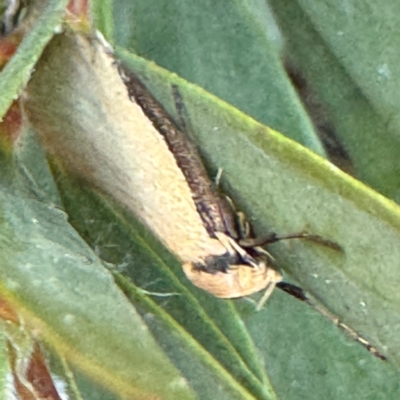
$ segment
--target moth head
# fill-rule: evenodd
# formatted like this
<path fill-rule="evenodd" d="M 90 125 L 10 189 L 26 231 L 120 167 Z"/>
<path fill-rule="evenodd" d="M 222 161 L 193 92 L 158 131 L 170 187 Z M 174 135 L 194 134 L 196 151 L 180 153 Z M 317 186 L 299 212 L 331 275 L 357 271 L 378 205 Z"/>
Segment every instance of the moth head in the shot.
<path fill-rule="evenodd" d="M 182 267 L 187 278 L 196 286 L 210 293 L 216 297 L 223 298 L 237 298 L 253 294 L 264 289 L 273 287 L 282 280 L 281 274 L 267 265 L 264 261 L 258 263 L 258 267 L 251 267 L 245 264 L 231 265 L 226 272 L 220 271 L 213 273 L 207 272 L 198 268 L 194 263 L 184 263 Z"/>

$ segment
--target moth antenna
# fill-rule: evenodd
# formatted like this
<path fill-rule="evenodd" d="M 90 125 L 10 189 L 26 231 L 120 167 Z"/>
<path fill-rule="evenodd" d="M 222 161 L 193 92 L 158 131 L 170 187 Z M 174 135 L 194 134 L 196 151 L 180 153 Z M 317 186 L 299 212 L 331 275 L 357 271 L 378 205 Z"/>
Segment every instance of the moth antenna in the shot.
<path fill-rule="evenodd" d="M 252 249 L 255 251 L 259 254 L 262 254 L 268 257 L 270 260 L 275 261 L 275 259 L 272 255 L 272 254 L 267 251 L 267 250 L 260 246 L 256 246 Z"/>
<path fill-rule="evenodd" d="M 221 179 L 223 172 L 223 168 L 219 167 L 216 175 L 214 179 L 214 181 L 216 186 L 219 187 Z"/>
<path fill-rule="evenodd" d="M 274 289 L 276 285 L 276 282 L 271 282 L 267 287 L 262 297 L 259 302 L 258 302 L 256 307 L 256 311 L 260 311 L 266 302 L 273 292 Z"/>

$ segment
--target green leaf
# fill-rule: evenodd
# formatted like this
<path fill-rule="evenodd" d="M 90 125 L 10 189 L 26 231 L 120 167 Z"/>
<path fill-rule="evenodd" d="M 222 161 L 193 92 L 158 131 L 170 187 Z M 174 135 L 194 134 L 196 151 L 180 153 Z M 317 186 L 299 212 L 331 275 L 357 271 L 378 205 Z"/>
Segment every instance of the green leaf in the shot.
<path fill-rule="evenodd" d="M 177 262 L 138 224 L 111 204 L 105 204 L 89 191 L 84 190 L 73 181 L 58 179 L 62 192 L 62 198 L 74 226 L 87 243 L 104 259 L 111 263 L 109 267 L 127 299 L 133 304 L 168 357 L 188 380 L 199 398 L 210 398 L 210 394 L 220 393 L 222 398 L 272 398 L 304 396 L 319 398 L 328 393 L 355 393 L 364 399 L 388 391 L 393 396 L 398 389 L 397 352 L 396 325 L 396 297 L 387 291 L 390 286 L 385 280 L 396 280 L 396 269 L 385 271 L 384 266 L 397 258 L 399 219 L 397 207 L 305 149 L 263 126 L 198 88 L 140 58 L 131 55 L 121 50 L 119 54 L 160 99 L 171 113 L 175 114 L 171 99 L 171 82 L 179 86 L 196 139 L 211 169 L 223 168 L 223 183 L 229 193 L 247 212 L 259 232 L 266 232 L 269 227 L 279 232 L 308 231 L 339 243 L 344 251 L 339 252 L 314 243 L 293 241 L 270 246 L 279 264 L 284 267 L 349 325 L 371 340 L 388 358 L 391 363 L 384 363 L 347 337 L 321 315 L 285 295 L 275 294 L 261 313 L 255 313 L 253 304 L 244 300 L 234 302 L 240 309 L 241 320 L 232 308 L 232 302 L 215 299 L 193 287 L 184 277 Z M 82 83 L 71 98 L 63 99 L 61 90 L 54 90 L 50 106 L 59 103 L 58 111 L 53 116 L 64 123 L 74 116 L 88 130 L 109 120 L 94 121 L 81 105 L 82 96 L 88 96 L 89 88 Z M 68 76 L 59 76 L 50 68 L 54 75 L 46 75 L 48 80 L 59 79 L 51 88 L 61 89 L 60 82 L 69 82 Z M 257 358 L 262 359 L 273 388 L 273 393 Z M 378 258 L 371 243 L 384 246 Z M 284 387 L 286 368 L 290 380 L 290 390 Z M 242 322 L 245 321 L 254 341 L 255 350 Z M 34 282 L 23 282 L 31 291 L 35 291 Z M 87 365 L 81 363 L 80 368 L 93 373 Z M 95 98 L 94 105 L 100 105 L 103 98 Z M 388 311 L 390 306 L 395 312 L 391 320 Z M 74 243 L 69 243 L 71 250 L 67 254 L 74 254 Z M 296 389 L 297 381 L 302 383 L 301 391 Z M 88 275 L 80 278 L 84 281 L 93 278 Z M 61 134 L 68 134 L 65 124 Z M 62 107 L 66 100 L 71 108 Z M 385 325 L 378 320 L 386 317 Z M 47 99 L 40 104 L 47 107 Z"/>
<path fill-rule="evenodd" d="M 86 375 L 78 368 L 71 364 L 64 358 L 53 352 L 49 353 L 48 359 L 53 376 L 56 376 L 58 381 L 62 381 L 62 392 L 66 394 L 69 400 L 119 400 L 124 398 L 111 391 L 106 387 L 100 384 Z"/>
<path fill-rule="evenodd" d="M 247 213 L 259 234 L 273 230 L 283 234 L 306 230 L 340 244 L 342 252 L 306 241 L 288 241 L 269 246 L 277 264 L 314 296 L 314 304 L 325 307 L 387 356 L 387 363 L 373 356 L 328 319 L 284 293 L 275 292 L 264 309 L 256 314 L 253 303 L 258 297 L 234 301 L 218 300 L 192 286 L 185 278 L 177 261 L 149 232 L 116 204 L 94 192 L 83 182 L 55 168 L 57 186 L 53 180 L 40 147 L 28 134 L 18 142 L 16 163 L 0 158 L 1 257 L 0 286 L 3 294 L 20 310 L 29 327 L 52 345 L 52 349 L 66 356 L 65 373 L 77 399 L 134 397 L 141 398 L 151 393 L 159 398 L 290 399 L 352 398 L 383 399 L 399 397 L 399 348 L 398 329 L 399 313 L 398 274 L 400 216 L 398 206 L 342 173 L 328 163 L 191 84 L 121 49 L 119 54 L 159 98 L 172 115 L 177 115 L 171 97 L 171 83 L 178 85 L 188 112 L 188 124 L 213 176 L 221 166 L 223 188 Z M 110 10 L 110 2 L 91 2 L 95 22 L 108 39 L 137 52 L 219 95 L 259 120 L 277 128 L 323 155 L 321 147 L 279 61 L 280 45 L 271 35 L 268 10 L 260 1 L 210 2 L 205 0 L 196 4 L 114 1 L 114 22 Z M 397 4 L 359 2 L 343 8 L 343 4 L 299 1 L 288 4 L 272 1 L 290 56 L 323 101 L 330 120 L 354 163 L 356 176 L 393 199 L 398 199 L 398 110 L 395 80 L 397 72 Z M 0 77 L 0 116 L 17 96 L 58 23 L 66 3 L 50 1 L 34 27 Z M 88 131 L 100 124 L 81 110 L 81 95 L 90 92 L 86 82 L 81 82 L 81 91 L 65 100 L 57 85 L 46 85 L 51 94 L 42 105 L 57 101 L 62 112 L 56 116 L 78 117 Z M 49 68 L 49 78 L 58 73 Z M 59 77 L 68 83 L 68 75 Z"/>
<path fill-rule="evenodd" d="M 119 0 L 114 2 L 113 13 L 116 22 L 114 42 L 176 73 L 184 78 L 201 86 L 260 121 L 286 134 L 322 155 L 325 153 L 315 133 L 308 117 L 301 105 L 284 70 L 275 41 L 267 36 L 264 27 L 260 25 L 260 18 L 249 7 L 247 2 L 223 0 L 216 2 L 206 0 L 198 2 L 167 1 L 163 3 L 156 0 L 134 1 Z"/>
<path fill-rule="evenodd" d="M 341 245 L 342 251 L 333 250 L 317 244 L 298 240 L 284 241 L 269 247 L 280 265 L 345 323 L 378 347 L 394 364 L 398 365 L 399 344 L 398 337 L 395 333 L 398 316 L 399 295 L 393 282 L 399 281 L 397 250 L 399 246 L 400 213 L 396 205 L 340 171 L 335 167 L 304 148 L 248 118 L 197 88 L 169 75 L 165 72 L 141 59 L 120 51 L 119 55 L 134 69 L 167 107 L 171 105 L 170 82 L 178 83 L 186 104 L 197 143 L 212 169 L 223 168 L 223 182 L 228 192 L 245 210 L 260 234 L 273 230 L 280 233 L 300 232 L 305 230 Z"/>
<path fill-rule="evenodd" d="M 399 20 L 400 4 L 389 0 L 384 0 L 378 4 L 370 0 L 366 1 L 358 1 L 348 6 L 332 1 L 324 2 L 299 0 L 298 3 L 304 11 L 336 57 L 358 86 L 376 111 L 388 125 L 389 131 L 398 132 L 400 128 L 400 117 L 398 101 L 398 91 L 393 82 L 397 81 L 400 76 L 400 67 L 398 61 L 398 47 L 400 43 L 400 33 L 396 28 Z"/>
<path fill-rule="evenodd" d="M 96 28 L 96 29 L 100 30 L 105 37 L 108 41 L 112 41 L 113 37 L 114 27 L 114 22 L 112 16 L 112 0 L 102 0 L 104 1 L 90 0 L 90 14 L 93 18 L 93 24 Z"/>
<path fill-rule="evenodd" d="M 244 321 L 263 359 L 271 381 L 278 394 L 277 398 L 294 400 L 309 399 L 378 399 L 383 400 L 395 398 L 399 395 L 398 378 L 398 371 L 383 361 L 373 356 L 328 320 L 295 299 L 277 291 L 264 309 L 258 313 L 249 312 L 249 305 L 241 301 L 238 306 Z"/>
<path fill-rule="evenodd" d="M 399 129 L 396 119 L 399 112 L 396 85 L 391 84 L 398 74 L 396 44 L 398 33 L 393 27 L 393 22 L 397 17 L 396 9 L 399 5 L 387 1 L 379 3 L 379 10 L 370 2 L 355 2 L 345 13 L 339 5 L 316 2 L 284 2 L 271 0 L 271 5 L 286 39 L 286 55 L 301 72 L 307 80 L 310 90 L 315 91 L 322 103 L 328 129 L 333 129 L 349 155 L 354 168 L 354 174 L 361 180 L 388 197 L 399 202 L 400 170 L 398 156 L 400 152 Z M 384 38 L 391 38 L 389 42 Z"/>
<path fill-rule="evenodd" d="M 68 0 L 49 0 L 45 7 L 40 10 L 40 14 L 32 29 L 29 34 L 25 36 L 16 53 L 0 73 L 0 121 L 10 106 L 13 100 L 16 100 L 29 79 L 33 69 L 41 54 L 44 48 L 53 36 L 57 26 L 60 25 Z"/>

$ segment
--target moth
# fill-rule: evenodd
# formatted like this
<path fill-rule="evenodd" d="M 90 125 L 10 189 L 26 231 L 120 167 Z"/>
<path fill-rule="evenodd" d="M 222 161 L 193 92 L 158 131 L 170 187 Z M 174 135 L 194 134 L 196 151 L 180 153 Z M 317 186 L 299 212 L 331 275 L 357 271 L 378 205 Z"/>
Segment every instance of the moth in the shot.
<path fill-rule="evenodd" d="M 166 141 L 169 149 L 174 155 L 178 167 L 182 170 L 192 194 L 193 200 L 204 227 L 212 240 L 218 240 L 226 250 L 224 254 L 207 254 L 201 263 L 184 262 L 182 266 L 187 277 L 193 284 L 219 298 L 233 298 L 242 297 L 266 289 L 262 302 L 266 300 L 272 292 L 276 284 L 282 280 L 282 275 L 268 264 L 267 253 L 258 246 L 256 241 L 249 238 L 250 228 L 246 229 L 247 233 L 242 237 L 247 221 L 241 222 L 234 213 L 234 209 L 223 196 L 218 193 L 206 170 L 196 147 L 191 140 L 172 119 L 165 110 L 133 72 L 126 69 L 120 63 L 119 70 L 122 78 L 127 88 L 131 100 L 140 105 L 146 115 Z M 182 107 L 179 103 L 177 87 L 174 86 L 174 95 L 177 108 Z M 246 249 L 240 245 L 241 241 L 248 244 Z M 180 125 L 184 125 L 183 118 Z"/>

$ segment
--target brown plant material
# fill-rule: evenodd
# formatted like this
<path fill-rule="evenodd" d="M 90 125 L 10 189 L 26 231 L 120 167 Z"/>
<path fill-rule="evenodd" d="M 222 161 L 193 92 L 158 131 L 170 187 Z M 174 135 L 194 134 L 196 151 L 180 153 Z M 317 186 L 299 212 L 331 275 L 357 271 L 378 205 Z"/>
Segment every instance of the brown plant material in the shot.
<path fill-rule="evenodd" d="M 28 354 L 22 356 L 18 350 L 9 339 L 7 345 L 13 380 L 14 389 L 20 400 L 62 400 L 54 384 L 53 379 L 46 364 L 46 359 L 40 347 L 37 342 L 33 341 L 32 346 L 32 351 Z"/>

